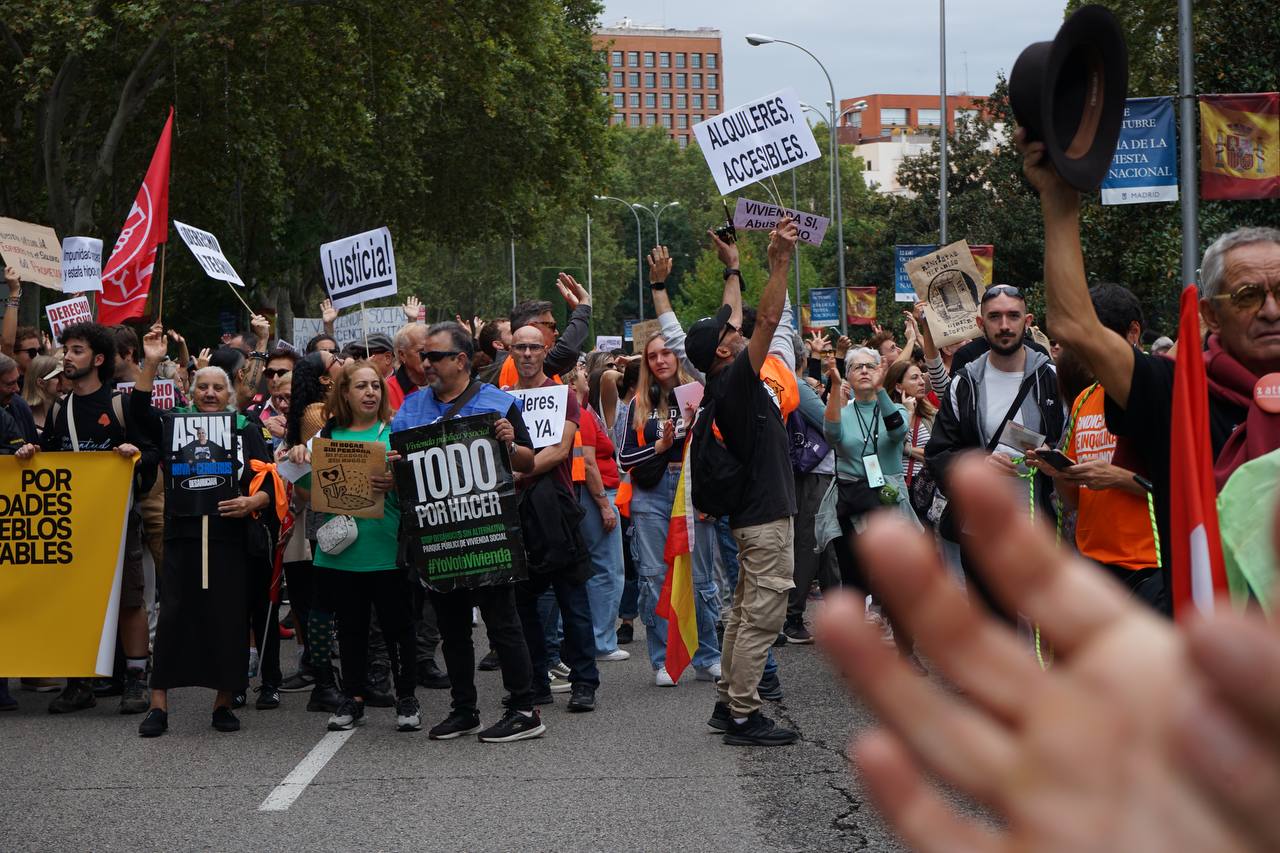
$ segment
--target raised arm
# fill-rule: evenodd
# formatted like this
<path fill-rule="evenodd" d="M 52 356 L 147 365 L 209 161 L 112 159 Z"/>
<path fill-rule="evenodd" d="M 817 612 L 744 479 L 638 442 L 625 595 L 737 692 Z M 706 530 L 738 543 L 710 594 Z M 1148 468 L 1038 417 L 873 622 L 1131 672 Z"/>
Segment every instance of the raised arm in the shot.
<path fill-rule="evenodd" d="M 569 274 L 560 272 L 556 284 L 562 296 L 572 310 L 569 322 L 560 337 L 547 355 L 544 366 L 548 374 L 565 374 L 575 366 L 588 336 L 592 314 L 591 299 L 586 289 Z"/>
<path fill-rule="evenodd" d="M 735 272 L 725 277 L 722 304 L 730 305 L 732 312 L 728 321 L 736 328 L 742 328 L 742 281 L 739 269 L 739 251 L 736 242 L 730 243 L 724 241 L 709 228 L 708 233 L 715 245 L 718 257 L 727 270 L 734 270 Z"/>
<path fill-rule="evenodd" d="M 6 308 L 0 328 L 0 352 L 6 355 L 13 356 L 14 352 L 16 334 L 21 294 L 21 283 L 17 270 L 11 266 L 6 266 L 4 270 L 5 280 L 8 292 Z"/>
<path fill-rule="evenodd" d="M 1127 405 L 1134 365 L 1134 350 L 1124 338 L 1103 326 L 1099 320 L 1089 295 L 1079 232 L 1079 193 L 1058 176 L 1047 156 L 1043 142 L 1025 143 L 1025 130 L 1020 128 L 1014 136 L 1024 157 L 1024 173 L 1040 194 L 1045 228 L 1045 275 L 1047 314 L 1057 340 L 1080 356 L 1113 401 L 1123 408 Z"/>
<path fill-rule="evenodd" d="M 770 234 L 768 252 L 770 275 L 757 307 L 757 320 L 747 348 L 754 372 L 759 373 L 772 346 L 774 334 L 783 318 L 786 301 L 789 266 L 799 231 L 790 217 L 784 217 Z"/>
<path fill-rule="evenodd" d="M 339 310 L 333 306 L 331 299 L 326 298 L 320 304 L 321 317 L 323 326 L 323 332 L 333 338 L 336 333 L 335 326 L 336 320 L 339 315 Z M 298 342 L 301 345 L 306 342 Z"/>

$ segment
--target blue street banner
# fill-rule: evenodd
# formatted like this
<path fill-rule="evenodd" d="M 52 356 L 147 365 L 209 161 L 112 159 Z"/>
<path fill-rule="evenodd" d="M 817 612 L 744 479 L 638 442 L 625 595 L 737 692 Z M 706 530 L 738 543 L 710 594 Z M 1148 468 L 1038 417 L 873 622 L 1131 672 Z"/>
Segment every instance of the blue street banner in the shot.
<path fill-rule="evenodd" d="M 816 288 L 809 291 L 810 311 L 809 326 L 816 328 L 825 328 L 840 326 L 840 309 L 839 288 Z"/>
<path fill-rule="evenodd" d="M 1107 176 L 1101 186 L 1101 201 L 1104 205 L 1178 201 L 1177 147 L 1173 105 L 1171 97 L 1130 98 L 1126 102 L 1120 135 Z"/>
<path fill-rule="evenodd" d="M 912 260 L 932 253 L 938 250 L 939 246 L 935 244 L 900 244 L 894 246 L 895 266 L 894 288 L 895 292 L 895 302 L 906 302 L 915 303 L 918 299 L 905 268 L 906 263 Z"/>
<path fill-rule="evenodd" d="M 623 340 L 627 342 L 633 341 L 633 327 L 640 322 L 638 319 L 624 319 L 624 329 Z"/>

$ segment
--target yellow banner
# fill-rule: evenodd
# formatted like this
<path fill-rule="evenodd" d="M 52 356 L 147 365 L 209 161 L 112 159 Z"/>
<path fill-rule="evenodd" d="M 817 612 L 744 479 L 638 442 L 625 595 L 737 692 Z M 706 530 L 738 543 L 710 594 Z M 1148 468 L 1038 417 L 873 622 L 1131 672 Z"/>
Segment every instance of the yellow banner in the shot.
<path fill-rule="evenodd" d="M 112 452 L 39 453 L 24 463 L 11 456 L 0 458 L 0 673 L 8 677 L 76 677 L 111 674 L 114 655 L 125 528 L 134 463 Z"/>

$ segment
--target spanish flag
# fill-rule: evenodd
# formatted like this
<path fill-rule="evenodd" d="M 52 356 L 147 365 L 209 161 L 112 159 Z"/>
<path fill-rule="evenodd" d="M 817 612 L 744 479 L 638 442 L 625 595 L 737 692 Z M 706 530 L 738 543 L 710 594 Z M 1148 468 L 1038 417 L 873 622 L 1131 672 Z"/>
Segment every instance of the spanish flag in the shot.
<path fill-rule="evenodd" d="M 849 325 L 873 325 L 876 321 L 876 287 L 871 286 L 867 287 L 846 287 L 846 305 L 847 321 Z"/>
<path fill-rule="evenodd" d="M 970 251 L 976 266 L 982 278 L 982 284 L 989 288 L 993 282 L 994 246 L 990 244 L 970 245 Z"/>
<path fill-rule="evenodd" d="M 1201 127 L 1201 196 L 1207 200 L 1280 198 L 1280 93 L 1268 93 L 1201 96 L 1199 100 Z"/>
<path fill-rule="evenodd" d="M 692 554 L 695 516 L 688 479 L 691 467 L 690 460 L 692 440 L 686 440 L 684 450 L 684 462 L 674 498 L 664 556 L 668 569 L 656 610 L 657 615 L 668 620 L 666 668 L 672 680 L 677 682 L 699 648 L 698 631 L 692 575 Z"/>

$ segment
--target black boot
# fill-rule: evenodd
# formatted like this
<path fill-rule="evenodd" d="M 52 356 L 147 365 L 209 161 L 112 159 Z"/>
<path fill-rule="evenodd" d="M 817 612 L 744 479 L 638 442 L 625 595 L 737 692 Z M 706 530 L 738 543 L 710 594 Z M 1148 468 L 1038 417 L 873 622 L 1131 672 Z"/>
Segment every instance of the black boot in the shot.
<path fill-rule="evenodd" d="M 332 665 L 326 662 L 322 665 L 314 667 L 313 672 L 315 679 L 315 685 L 311 692 L 306 711 L 334 713 L 343 700 L 343 695 L 337 688 Z"/>

